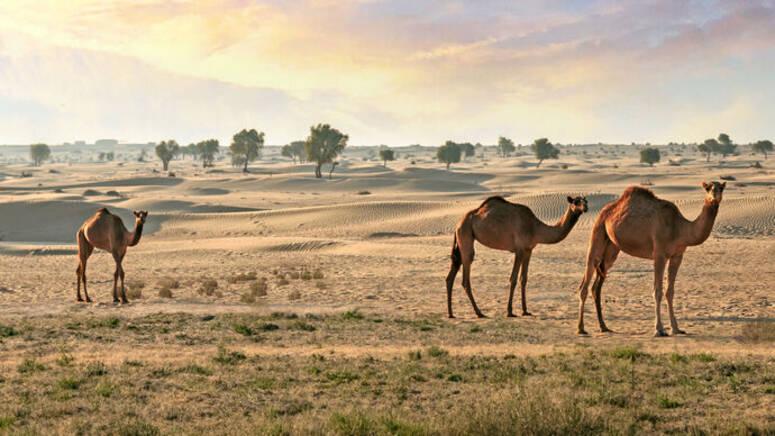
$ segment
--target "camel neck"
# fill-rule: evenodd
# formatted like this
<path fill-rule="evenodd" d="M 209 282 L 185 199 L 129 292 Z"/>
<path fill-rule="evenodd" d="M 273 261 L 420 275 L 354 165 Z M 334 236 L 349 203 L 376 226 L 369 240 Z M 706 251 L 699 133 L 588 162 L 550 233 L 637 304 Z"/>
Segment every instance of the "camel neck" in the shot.
<path fill-rule="evenodd" d="M 698 217 L 693 221 L 689 222 L 689 239 L 686 244 L 690 246 L 702 244 L 710 235 L 718 213 L 719 208 L 719 204 L 708 201 L 706 201 Z"/>
<path fill-rule="evenodd" d="M 577 222 L 581 215 L 581 213 L 572 210 L 569 207 L 559 222 L 554 225 L 542 225 L 536 235 L 536 242 L 542 244 L 553 244 L 558 243 L 565 239 Z"/>
<path fill-rule="evenodd" d="M 144 224 L 141 222 L 136 222 L 135 228 L 133 232 L 129 235 L 129 241 L 128 245 L 131 246 L 136 246 L 139 242 L 142 236 L 142 233 Z"/>

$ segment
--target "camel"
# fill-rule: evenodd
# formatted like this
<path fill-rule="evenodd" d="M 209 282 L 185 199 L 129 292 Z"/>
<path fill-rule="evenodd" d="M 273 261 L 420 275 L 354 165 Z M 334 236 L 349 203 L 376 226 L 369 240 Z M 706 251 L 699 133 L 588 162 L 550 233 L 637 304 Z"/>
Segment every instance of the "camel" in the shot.
<path fill-rule="evenodd" d="M 509 202 L 500 196 L 495 196 L 487 199 L 477 208 L 465 214 L 456 227 L 452 249 L 450 270 L 446 280 L 448 317 L 454 318 L 452 307 L 452 289 L 457 274 L 462 264 L 463 270 L 463 286 L 478 318 L 485 317 L 476 304 L 472 291 L 470 277 L 471 265 L 474 259 L 474 242 L 477 241 L 487 247 L 498 250 L 509 251 L 515 254 L 513 269 L 511 274 L 507 316 L 514 317 L 513 308 L 513 298 L 518 276 L 520 280 L 522 316 L 530 316 L 526 304 L 526 288 L 529 265 L 533 249 L 539 244 L 555 244 L 565 239 L 577 222 L 582 213 L 588 210 L 586 197 L 567 197 L 568 207 L 561 219 L 555 225 L 548 225 L 539 220 L 528 206 Z"/>
<path fill-rule="evenodd" d="M 83 301 L 80 290 L 82 281 L 86 301 L 91 303 L 86 284 L 86 271 L 87 261 L 95 247 L 110 252 L 116 263 L 113 286 L 113 302 L 118 304 L 119 300 L 117 285 L 119 278 L 121 282 L 121 291 L 120 295 L 122 303 L 128 303 L 125 290 L 124 281 L 125 274 L 122 266 L 122 262 L 128 247 L 136 246 L 141 238 L 144 224 L 148 215 L 148 211 L 134 211 L 135 221 L 134 232 L 128 232 L 120 218 L 112 214 L 105 208 L 101 208 L 93 216 L 86 220 L 77 233 L 79 264 L 77 268 L 77 301 Z"/>
<path fill-rule="evenodd" d="M 686 220 L 674 203 L 658 198 L 650 190 L 635 186 L 627 188 L 619 199 L 604 206 L 597 218 L 592 231 L 589 246 L 585 273 L 578 291 L 579 301 L 578 334 L 585 335 L 583 318 L 584 304 L 593 275 L 595 279 L 592 288 L 598 321 L 601 332 L 610 332 L 603 319 L 601 304 L 602 286 L 620 251 L 636 257 L 654 260 L 655 333 L 657 337 L 667 336 L 662 323 L 660 306 L 662 298 L 665 267 L 668 266 L 668 285 L 666 295 L 672 334 L 685 334 L 678 326 L 674 312 L 673 301 L 675 290 L 675 281 L 686 247 L 700 245 L 709 237 L 715 221 L 726 183 L 715 182 L 709 183 L 702 182 L 702 186 L 706 193 L 703 207 L 698 217 L 693 221 Z"/>

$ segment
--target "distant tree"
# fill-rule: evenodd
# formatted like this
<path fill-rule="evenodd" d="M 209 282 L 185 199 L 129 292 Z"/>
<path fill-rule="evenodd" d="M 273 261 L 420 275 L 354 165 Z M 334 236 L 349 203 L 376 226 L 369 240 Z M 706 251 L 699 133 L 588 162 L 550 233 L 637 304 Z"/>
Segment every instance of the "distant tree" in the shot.
<path fill-rule="evenodd" d="M 199 149 L 198 144 L 192 143 L 182 148 L 181 151 L 184 156 L 186 155 L 191 156 L 193 160 L 195 160 L 199 158 Z"/>
<path fill-rule="evenodd" d="M 464 143 L 462 143 L 458 144 L 464 157 L 470 157 L 475 155 L 475 149 L 474 145 L 468 142 Z"/>
<path fill-rule="evenodd" d="M 328 178 L 330 179 L 328 180 L 332 179 L 332 175 L 335 169 L 339 164 L 338 160 L 333 162 L 331 162 L 331 165 Z"/>
<path fill-rule="evenodd" d="M 738 145 L 734 144 L 728 134 L 722 133 L 718 135 L 718 141 L 720 145 L 719 152 L 724 158 L 735 153 L 737 146 Z"/>
<path fill-rule="evenodd" d="M 249 163 L 254 161 L 260 156 L 264 143 L 264 132 L 258 132 L 254 129 L 248 130 L 244 129 L 234 135 L 230 146 L 230 150 L 232 155 L 232 163 L 236 166 L 243 166 L 243 172 L 247 172 Z"/>
<path fill-rule="evenodd" d="M 113 162 L 115 158 L 115 153 L 113 152 L 107 152 L 105 155 L 105 160 Z"/>
<path fill-rule="evenodd" d="M 499 137 L 497 147 L 499 155 L 503 157 L 507 157 L 516 150 L 514 143 L 511 139 L 502 136 Z"/>
<path fill-rule="evenodd" d="M 461 158 L 462 151 L 460 145 L 452 141 L 446 141 L 446 143 L 437 149 L 437 157 L 439 161 L 446 164 L 446 169 L 449 170 L 451 164 L 460 162 Z"/>
<path fill-rule="evenodd" d="M 388 148 L 384 148 L 379 150 L 380 159 L 383 160 L 383 167 L 387 167 L 386 166 L 387 161 L 394 161 L 395 159 L 395 154 L 394 150 Z"/>
<path fill-rule="evenodd" d="M 30 146 L 30 157 L 33 162 L 33 166 L 40 166 L 42 163 L 50 158 L 51 152 L 49 146 L 45 144 L 40 143 L 38 144 L 34 144 Z"/>
<path fill-rule="evenodd" d="M 760 140 L 753 144 L 752 145 L 752 149 L 755 153 L 759 153 L 763 154 L 766 161 L 767 157 L 767 153 L 773 151 L 773 143 L 769 140 Z"/>
<path fill-rule="evenodd" d="M 640 162 L 649 164 L 651 167 L 655 163 L 660 161 L 661 157 L 659 149 L 655 148 L 648 147 L 640 150 Z"/>
<path fill-rule="evenodd" d="M 157 145 L 156 144 L 155 151 L 158 158 L 162 161 L 163 167 L 163 171 L 168 171 L 169 166 L 169 162 L 180 152 L 180 147 L 178 143 L 174 140 L 170 140 L 166 141 L 163 141 Z"/>
<path fill-rule="evenodd" d="M 335 166 L 334 160 L 344 149 L 347 145 L 349 137 L 345 134 L 327 124 L 319 124 L 310 128 L 310 134 L 305 142 L 305 149 L 306 159 L 316 163 L 314 171 L 316 178 L 322 178 L 321 168 L 324 163 L 332 163 L 332 173 Z"/>
<path fill-rule="evenodd" d="M 144 149 L 142 149 L 140 154 L 138 156 L 137 161 L 140 162 L 145 162 L 145 159 L 147 155 L 147 151 Z"/>
<path fill-rule="evenodd" d="M 297 158 L 300 164 L 304 162 L 305 151 L 304 148 L 305 141 L 294 141 L 289 144 L 283 146 L 281 150 L 281 155 L 285 157 L 291 158 L 295 165 Z"/>
<path fill-rule="evenodd" d="M 542 162 L 546 159 L 557 159 L 561 150 L 558 149 L 549 142 L 547 138 L 540 138 L 535 140 L 531 146 L 532 151 L 534 152 L 536 157 L 539 161 L 537 167 L 538 169 Z"/>
<path fill-rule="evenodd" d="M 711 154 L 718 152 L 720 148 L 720 144 L 717 140 L 713 138 L 709 138 L 702 143 L 697 146 L 698 151 L 706 155 L 706 162 L 709 162 Z"/>
<path fill-rule="evenodd" d="M 195 153 L 202 159 L 202 168 L 212 167 L 216 156 L 219 152 L 219 141 L 216 139 L 211 139 L 203 141 L 196 144 L 196 149 Z"/>
<path fill-rule="evenodd" d="M 98 155 L 98 160 L 101 161 L 105 161 L 106 155 L 106 153 L 104 152 L 100 152 Z"/>

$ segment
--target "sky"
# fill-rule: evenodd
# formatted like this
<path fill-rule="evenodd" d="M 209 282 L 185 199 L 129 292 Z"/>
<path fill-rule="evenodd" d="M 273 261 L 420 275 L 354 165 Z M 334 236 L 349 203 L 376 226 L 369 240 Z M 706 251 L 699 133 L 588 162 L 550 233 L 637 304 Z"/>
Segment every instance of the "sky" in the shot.
<path fill-rule="evenodd" d="M 267 144 L 282 144 L 306 137 L 312 124 L 328 123 L 346 133 L 353 145 L 439 145 L 446 140 L 495 143 L 501 135 L 523 144 L 541 136 L 560 143 L 696 142 L 725 131 L 740 143 L 775 137 L 775 0 L 455 0 L 219 0 L 1 0 L 0 5 L 0 144 L 55 143 L 112 138 L 127 142 L 148 142 L 172 138 L 183 144 L 214 137 L 227 145 L 232 134 L 245 127 L 265 132 Z"/>

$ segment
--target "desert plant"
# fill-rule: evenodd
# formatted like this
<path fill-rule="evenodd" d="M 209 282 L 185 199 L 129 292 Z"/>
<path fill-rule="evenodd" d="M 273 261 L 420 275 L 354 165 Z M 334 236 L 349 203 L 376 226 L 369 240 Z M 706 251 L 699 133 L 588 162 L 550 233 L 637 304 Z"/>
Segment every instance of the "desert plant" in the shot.
<path fill-rule="evenodd" d="M 234 135 L 230 146 L 230 150 L 232 155 L 232 163 L 236 166 L 243 166 L 243 172 L 248 172 L 248 164 L 258 158 L 264 145 L 264 132 L 258 132 L 254 129 L 248 130 L 244 129 Z"/>
<path fill-rule="evenodd" d="M 327 124 L 319 124 L 310 128 L 310 133 L 305 142 L 305 149 L 306 159 L 316 163 L 315 170 L 315 178 L 322 178 L 321 168 L 324 163 L 331 163 L 333 172 L 335 158 L 342 152 L 347 145 L 349 137 L 345 134 Z"/>
<path fill-rule="evenodd" d="M 33 166 L 39 166 L 45 161 L 49 159 L 51 154 L 51 151 L 49 146 L 45 144 L 34 144 L 30 146 L 30 157 L 33 162 Z"/>
<path fill-rule="evenodd" d="M 380 158 L 383 162 L 383 167 L 386 167 L 387 161 L 394 161 L 395 159 L 395 154 L 394 150 L 388 148 L 384 148 L 379 150 L 379 154 Z"/>
<path fill-rule="evenodd" d="M 289 301 L 293 301 L 301 299 L 302 296 L 300 291 L 298 290 L 294 290 L 290 292 L 288 296 Z"/>
<path fill-rule="evenodd" d="M 262 278 L 252 283 L 250 287 L 250 290 L 253 296 L 258 297 L 262 297 L 267 295 L 268 291 L 268 283 L 267 279 L 262 277 Z"/>
<path fill-rule="evenodd" d="M 437 149 L 437 159 L 446 165 L 446 169 L 449 170 L 451 164 L 460 162 L 461 158 L 462 151 L 459 144 L 452 141 L 446 141 L 446 143 Z"/>
<path fill-rule="evenodd" d="M 498 154 L 503 157 L 507 157 L 516 150 L 514 143 L 511 139 L 501 136 L 498 140 L 497 148 L 498 150 Z"/>
<path fill-rule="evenodd" d="M 166 298 L 170 299 L 174 297 L 170 288 L 160 288 L 158 292 L 158 296 L 161 298 Z"/>
<path fill-rule="evenodd" d="M 158 158 L 162 161 L 163 167 L 163 171 L 168 171 L 169 163 L 174 157 L 178 155 L 180 151 L 180 147 L 175 140 L 168 140 L 166 141 L 162 141 L 155 147 L 155 151 Z"/>
<path fill-rule="evenodd" d="M 766 161 L 767 157 L 767 153 L 773 151 L 773 143 L 769 140 L 761 140 L 751 145 L 752 149 L 755 153 L 759 153 L 763 154 Z"/>
<path fill-rule="evenodd" d="M 214 279 L 205 278 L 207 279 L 202 280 L 201 285 L 200 283 L 199 293 L 207 296 L 211 296 L 215 294 L 215 293 L 218 288 L 218 282 Z"/>
<path fill-rule="evenodd" d="M 550 143 L 547 138 L 540 138 L 535 140 L 531 146 L 532 150 L 539 161 L 536 168 L 539 168 L 542 162 L 546 159 L 557 159 L 559 155 L 560 150 Z"/>
<path fill-rule="evenodd" d="M 720 144 L 719 151 L 723 158 L 725 158 L 729 155 L 735 154 L 737 147 L 737 145 L 733 143 L 729 135 L 725 133 L 721 133 L 718 137 L 718 143 Z"/>
<path fill-rule="evenodd" d="M 305 141 L 294 141 L 289 144 L 283 146 L 281 150 L 281 155 L 292 159 L 294 164 L 295 164 L 298 158 L 299 163 L 304 163 L 305 159 Z"/>
<path fill-rule="evenodd" d="M 649 164 L 649 166 L 653 166 L 653 164 L 660 161 L 661 157 L 659 149 L 655 148 L 644 148 L 640 150 L 640 162 Z"/>
<path fill-rule="evenodd" d="M 216 139 L 208 139 L 210 140 L 201 141 L 195 145 L 196 149 L 196 153 L 202 161 L 202 167 L 205 168 L 212 167 L 216 156 L 219 152 L 219 141 Z"/>

